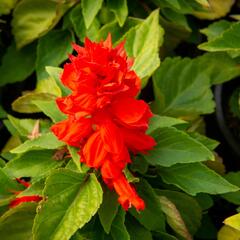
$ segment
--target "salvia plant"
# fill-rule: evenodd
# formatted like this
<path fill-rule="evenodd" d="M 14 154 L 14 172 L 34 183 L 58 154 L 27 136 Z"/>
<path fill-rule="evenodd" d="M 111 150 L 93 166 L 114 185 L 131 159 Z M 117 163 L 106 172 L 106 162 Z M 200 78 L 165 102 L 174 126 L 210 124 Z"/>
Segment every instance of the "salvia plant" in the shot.
<path fill-rule="evenodd" d="M 215 150 L 219 142 L 206 136 L 205 115 L 215 113 L 215 103 L 212 90 L 214 86 L 237 78 L 240 74 L 240 31 L 239 14 L 240 2 L 233 0 L 32 0 L 0 0 L 0 110 L 1 124 L 0 195 L 0 240 L 176 240 L 207 239 L 234 240 L 240 238 L 240 216 L 239 212 L 240 198 L 240 171 L 228 172 L 224 165 L 226 161 Z M 231 97 L 227 107 L 239 118 L 239 89 Z M 224 204 L 231 207 L 230 211 L 221 218 L 220 222 L 215 220 L 217 213 L 225 208 Z"/>

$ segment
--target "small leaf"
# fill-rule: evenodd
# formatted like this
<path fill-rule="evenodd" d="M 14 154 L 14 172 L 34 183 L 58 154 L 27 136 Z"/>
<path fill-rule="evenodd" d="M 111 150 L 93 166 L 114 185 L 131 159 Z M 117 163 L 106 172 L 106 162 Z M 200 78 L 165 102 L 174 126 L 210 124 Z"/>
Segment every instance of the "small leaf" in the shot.
<path fill-rule="evenodd" d="M 166 218 L 168 223 L 174 231 L 175 231 L 186 240 L 191 240 L 193 239 L 186 226 L 184 220 L 183 220 L 181 215 L 176 207 L 168 198 L 164 196 L 159 196 L 162 207 L 163 212 L 166 214 L 167 218 Z"/>
<path fill-rule="evenodd" d="M 117 211 L 118 213 L 119 204 L 117 200 L 117 196 L 115 192 L 111 191 L 107 188 L 104 189 L 103 198 L 103 202 L 100 207 L 98 213 L 100 221 L 106 233 L 109 234 L 111 229 L 111 226 L 115 217 L 116 217 Z"/>
<path fill-rule="evenodd" d="M 98 209 L 102 201 L 102 189 L 94 174 L 88 175 L 65 169 L 60 169 L 52 172 L 52 174 L 48 177 L 43 194 L 49 198 L 46 201 L 42 203 L 42 208 L 40 212 L 38 212 L 34 222 L 33 230 L 34 238 L 36 240 L 68 240 L 78 229 L 83 227 L 92 217 Z"/>
<path fill-rule="evenodd" d="M 39 137 L 32 140 L 28 140 L 26 141 L 22 144 L 10 151 L 13 153 L 23 153 L 31 150 L 50 149 L 56 149 L 60 147 L 64 146 L 64 143 L 58 140 L 54 134 L 50 132 L 49 133 L 45 133 L 40 136 Z"/>
<path fill-rule="evenodd" d="M 53 159 L 54 151 L 50 150 L 43 150 L 39 151 L 30 151 L 18 156 L 12 160 L 7 163 L 3 169 L 3 170 L 11 176 L 15 178 L 26 177 L 30 177 L 33 179 L 38 179 L 47 176 L 51 170 L 58 167 L 62 165 L 62 161 L 56 161 Z"/>
<path fill-rule="evenodd" d="M 82 12 L 86 28 L 88 29 L 92 23 L 95 17 L 101 8 L 103 1 L 104 0 L 83 0 L 82 3 Z"/>
<path fill-rule="evenodd" d="M 1 216 L 0 221 L 0 230 L 1 238 L 5 240 L 21 240 L 32 239 L 32 226 L 36 211 L 36 203 L 22 203 L 22 204 L 15 207 L 9 210 L 4 214 Z"/>
<path fill-rule="evenodd" d="M 146 208 L 145 206 L 145 210 L 138 212 L 134 209 L 130 209 L 130 213 L 147 229 L 151 231 L 164 231 L 165 227 L 165 219 L 162 211 L 160 202 L 157 195 L 156 194 L 148 182 L 142 179 L 141 183 L 137 184 L 136 183 L 138 195 L 139 193 L 140 197 L 142 197 L 145 202 Z"/>
<path fill-rule="evenodd" d="M 78 154 L 79 150 L 79 149 L 76 148 L 71 146 L 67 146 L 68 149 L 73 161 L 75 164 L 77 168 L 80 172 L 84 172 L 83 171 L 80 165 L 81 164 L 80 161 L 80 155 Z"/>
<path fill-rule="evenodd" d="M 199 162 L 209 160 L 214 160 L 214 156 L 210 150 L 201 143 L 196 140 L 192 138 L 186 133 L 182 131 L 176 129 L 172 127 L 166 128 L 161 128 L 153 134 L 154 138 L 158 145 L 154 147 L 154 149 L 149 151 L 148 154 L 143 155 L 147 162 L 152 165 L 156 165 L 168 167 L 173 165 L 177 163 L 184 163 Z"/>
<path fill-rule="evenodd" d="M 55 99 L 55 96 L 51 94 L 46 93 L 42 93 L 30 92 L 32 93 L 28 93 L 18 98 L 12 103 L 12 107 L 14 111 L 22 113 L 32 113 L 41 112 L 41 111 L 33 102 L 33 101 L 40 100 L 51 100 Z"/>
<path fill-rule="evenodd" d="M 112 0 L 108 0 L 107 2 L 107 6 L 114 14 L 121 28 L 123 26 L 126 19 L 128 15 L 128 11 L 127 0 L 120 0 L 116 1 Z"/>
<path fill-rule="evenodd" d="M 20 50 L 17 50 L 15 45 L 13 42 L 8 48 L 4 56 L 3 55 L 2 63 L 0 67 L 0 73 L 1 77 L 0 86 L 2 86 L 9 83 L 12 83 L 25 80 L 27 77 L 31 75 L 35 68 L 36 54 L 36 44 L 34 43 L 29 45 L 25 47 Z"/>
<path fill-rule="evenodd" d="M 35 100 L 31 102 L 36 105 L 46 116 L 50 117 L 53 122 L 55 122 L 55 123 L 63 120 L 66 119 L 66 115 L 61 112 L 58 108 L 55 100 Z"/>
<path fill-rule="evenodd" d="M 72 50 L 72 48 L 71 43 L 74 42 L 74 37 L 70 31 L 68 30 L 52 30 L 44 36 L 43 37 L 39 39 L 37 50 L 37 54 L 36 67 L 37 77 L 38 81 L 44 79 L 45 79 L 49 76 L 45 70 L 45 66 L 51 66 L 56 67 L 59 65 L 68 58 L 68 54 L 71 54 Z"/>
<path fill-rule="evenodd" d="M 239 231 L 240 231 L 240 213 L 239 213 L 237 214 L 236 214 L 227 218 L 224 220 L 224 224 L 225 224 Z"/>
<path fill-rule="evenodd" d="M 126 212 L 121 208 L 119 208 L 118 212 L 114 219 L 112 223 L 111 232 L 111 236 L 112 236 L 114 240 L 130 240 L 130 237 L 126 227 L 124 223 L 125 221 L 125 216 Z"/>
<path fill-rule="evenodd" d="M 159 174 L 166 183 L 175 185 L 184 191 L 191 195 L 195 195 L 200 192 L 212 194 L 219 194 L 238 191 L 239 189 L 237 186 L 233 185 L 227 181 L 222 177 L 204 165 L 200 163 L 189 163 L 187 164 L 177 164 L 173 166 L 166 168 L 162 168 L 159 170 Z"/>

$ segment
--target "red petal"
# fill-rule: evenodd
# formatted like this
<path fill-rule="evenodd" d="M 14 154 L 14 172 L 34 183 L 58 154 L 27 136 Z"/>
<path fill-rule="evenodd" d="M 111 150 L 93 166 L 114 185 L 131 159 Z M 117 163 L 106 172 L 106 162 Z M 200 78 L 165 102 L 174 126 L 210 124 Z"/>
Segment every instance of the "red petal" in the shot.
<path fill-rule="evenodd" d="M 34 196 L 25 196 L 17 198 L 10 202 L 9 207 L 11 208 L 15 207 L 20 204 L 24 202 L 38 202 L 42 200 L 43 198 L 41 196 L 37 195 L 32 195 Z"/>

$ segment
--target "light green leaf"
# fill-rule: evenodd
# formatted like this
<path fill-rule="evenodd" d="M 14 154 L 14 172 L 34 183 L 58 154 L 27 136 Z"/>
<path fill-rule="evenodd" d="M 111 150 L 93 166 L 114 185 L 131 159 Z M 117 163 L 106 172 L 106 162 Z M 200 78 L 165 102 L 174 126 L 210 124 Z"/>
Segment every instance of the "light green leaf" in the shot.
<path fill-rule="evenodd" d="M 25 80 L 27 77 L 31 75 L 35 68 L 36 52 L 36 44 L 34 43 L 29 45 L 25 47 L 20 50 L 17 50 L 15 45 L 13 42 L 8 48 L 4 56 L 3 55 L 2 63 L 0 66 L 0 73 L 1 77 L 0 86 L 2 86 L 9 83 L 12 83 Z"/>
<path fill-rule="evenodd" d="M 125 218 L 126 212 L 121 208 L 119 208 L 118 212 L 114 219 L 112 223 L 111 232 L 111 236 L 112 236 L 114 240 L 130 240 L 130 236 L 124 223 L 125 223 Z"/>
<path fill-rule="evenodd" d="M 60 76 L 62 75 L 63 70 L 62 68 L 54 67 L 47 66 L 46 69 L 46 70 L 49 75 L 56 83 L 61 90 L 62 91 L 62 95 L 65 96 L 70 94 L 72 92 L 62 84 L 60 80 Z"/>
<path fill-rule="evenodd" d="M 157 195 L 156 194 L 148 182 L 142 179 L 141 183 L 137 184 L 136 185 L 137 193 L 142 197 L 145 202 L 146 206 L 144 210 L 139 212 L 138 212 L 134 209 L 130 209 L 130 213 L 147 229 L 151 231 L 164 231 L 165 227 L 165 219 L 162 211 L 160 202 Z"/>
<path fill-rule="evenodd" d="M 30 92 L 18 98 L 12 103 L 12 107 L 14 111 L 22 113 L 32 113 L 41 112 L 41 110 L 35 105 L 33 101 L 44 100 L 52 100 L 56 98 L 54 95 L 48 93 L 44 93 Z"/>
<path fill-rule="evenodd" d="M 38 212 L 34 222 L 33 230 L 34 238 L 36 240 L 68 240 L 78 229 L 83 227 L 92 217 L 98 209 L 102 201 L 102 189 L 94 174 L 87 175 L 65 169 L 60 169 L 52 172 L 52 173 L 47 179 L 45 188 L 43 194 L 49 198 L 46 201 L 42 203 L 42 209 Z"/>
<path fill-rule="evenodd" d="M 127 0 L 117 0 L 119 1 L 112 0 L 108 0 L 107 2 L 107 6 L 114 14 L 121 28 L 123 26 L 126 19 L 128 15 L 128 11 Z"/>
<path fill-rule="evenodd" d="M 235 51 L 239 51 L 240 49 L 239 34 L 240 36 L 240 23 L 238 22 L 231 24 L 231 27 L 224 31 L 217 37 L 205 43 L 200 44 L 198 47 L 199 49 L 212 52 L 223 51 L 230 51 L 234 50 Z"/>
<path fill-rule="evenodd" d="M 18 156 L 12 160 L 7 163 L 3 169 L 4 171 L 14 178 L 26 177 L 30 177 L 34 179 L 38 179 L 47 176 L 51 170 L 58 167 L 62 165 L 62 161 L 57 161 L 53 159 L 54 151 L 50 150 L 43 150 L 39 151 L 30 151 L 22 154 Z"/>
<path fill-rule="evenodd" d="M 85 38 L 86 37 L 87 37 L 93 41 L 96 40 L 99 28 L 100 28 L 100 24 L 97 18 L 94 18 L 94 19 L 88 29 L 86 29 L 82 13 L 82 9 L 81 4 L 78 4 L 71 12 L 70 17 L 72 24 L 76 33 L 76 34 L 81 41 L 84 42 Z"/>
<path fill-rule="evenodd" d="M 40 37 L 50 30 L 56 25 L 63 15 L 69 8 L 75 4 L 76 0 L 70 1 L 56 1 L 46 0 L 43 4 L 42 0 L 23 0 L 19 1 L 13 12 L 13 18 L 12 22 L 13 34 L 15 38 L 18 49 Z"/>
<path fill-rule="evenodd" d="M 72 50 L 72 48 L 71 43 L 74 42 L 74 37 L 72 33 L 68 30 L 53 30 L 41 38 L 39 40 L 37 50 L 37 54 L 36 67 L 37 77 L 38 81 L 44 79 L 45 79 L 49 76 L 45 70 L 45 66 L 51 66 L 56 67 L 68 58 L 68 54 L 71 54 Z"/>
<path fill-rule="evenodd" d="M 64 146 L 64 143 L 58 140 L 56 136 L 53 133 L 49 132 L 50 133 L 45 133 L 39 136 L 39 137 L 32 140 L 28 140 L 24 142 L 24 143 L 17 147 L 10 151 L 13 153 L 23 153 L 31 150 L 50 149 L 56 149 L 60 147 Z"/>
<path fill-rule="evenodd" d="M 177 164 L 173 166 L 166 168 L 160 168 L 159 174 L 166 183 L 175 185 L 184 191 L 191 195 L 195 195 L 200 192 L 212 194 L 219 194 L 238 191 L 239 189 L 237 186 L 233 185 L 227 181 L 222 177 L 215 172 L 204 165 L 200 163 L 190 163 L 188 164 Z"/>
<path fill-rule="evenodd" d="M 110 233 L 112 223 L 113 223 L 114 218 L 115 218 L 118 211 L 119 204 L 117 200 L 117 196 L 115 192 L 114 191 L 110 191 L 108 188 L 104 188 L 103 198 L 103 202 L 100 207 L 98 213 L 100 221 L 103 227 L 105 232 L 108 234 Z"/>
<path fill-rule="evenodd" d="M 32 239 L 32 226 L 36 211 L 36 203 L 23 203 L 20 205 L 16 206 L 16 207 L 9 210 L 4 214 L 1 216 L 0 221 L 0 229 L 1 239 L 8 240 L 23 240 Z"/>
<path fill-rule="evenodd" d="M 0 15 L 5 14 L 9 14 L 10 12 L 14 7 L 17 1 L 18 0 L 1 0 L 0 5 Z"/>
<path fill-rule="evenodd" d="M 198 65 L 197 59 L 193 60 L 186 58 L 183 59 L 179 58 L 167 58 L 161 65 L 161 67 L 157 70 L 153 76 L 154 90 L 155 100 L 153 104 L 153 108 L 154 112 L 163 115 L 173 116 L 196 115 L 204 113 L 209 113 L 214 111 L 214 101 L 212 100 L 213 96 L 210 87 L 210 77 L 208 73 L 199 68 L 199 63 Z"/>
<path fill-rule="evenodd" d="M 18 197 L 26 196 L 37 195 L 41 196 L 42 194 L 42 193 L 44 186 L 45 182 L 45 178 L 40 178 L 33 182 L 31 179 L 31 185 L 23 191 L 22 192 L 18 194 Z"/>
<path fill-rule="evenodd" d="M 79 149 L 75 147 L 69 146 L 67 146 L 67 147 L 72 158 L 72 160 L 75 165 L 76 169 L 82 173 L 87 172 L 87 171 L 89 168 L 85 165 L 80 162 L 80 156 L 78 152 L 79 152 Z"/>
<path fill-rule="evenodd" d="M 177 118 L 170 117 L 164 116 L 160 116 L 155 114 L 153 117 L 152 116 L 149 123 L 149 127 L 146 133 L 148 134 L 148 135 L 153 133 L 153 132 L 159 128 L 162 128 L 169 127 L 177 125 L 188 124 L 187 122 L 181 119 Z"/>
<path fill-rule="evenodd" d="M 86 28 L 88 29 L 92 23 L 97 14 L 101 8 L 103 1 L 104 0 L 83 0 L 82 3 L 82 12 Z"/>
<path fill-rule="evenodd" d="M 167 209 L 168 207 L 168 200 L 169 202 L 170 200 L 169 207 L 173 206 L 172 211 L 169 209 L 173 216 L 169 216 L 171 219 L 171 221 L 178 221 L 177 217 L 174 217 L 174 211 L 177 215 L 179 214 L 181 219 L 178 220 L 185 222 L 182 226 L 186 225 L 184 226 L 188 229 L 181 229 L 188 232 L 190 233 L 188 234 L 194 235 L 197 231 L 201 224 L 202 210 L 200 206 L 196 200 L 192 197 L 191 197 L 184 193 L 175 191 L 165 190 L 160 190 L 156 189 L 156 193 L 160 196 L 166 197 L 167 201 L 165 201 L 166 199 L 162 199 L 161 203 L 162 205 L 163 210 L 164 209 L 163 204 Z M 187 232 L 186 235 L 188 235 Z"/>
<path fill-rule="evenodd" d="M 55 100 L 34 100 L 36 101 L 32 101 L 46 116 L 50 117 L 53 122 L 55 122 L 55 123 L 63 120 L 66 119 L 66 115 L 61 112 L 58 107 Z"/>
<path fill-rule="evenodd" d="M 157 143 L 153 150 L 149 151 L 144 157 L 150 165 L 156 165 L 168 167 L 173 165 L 177 163 L 186 163 L 199 162 L 209 160 L 214 160 L 214 156 L 210 150 L 201 143 L 196 140 L 192 138 L 186 133 L 182 131 L 176 129 L 172 127 L 166 128 L 161 128 L 153 134 L 154 138 Z"/>

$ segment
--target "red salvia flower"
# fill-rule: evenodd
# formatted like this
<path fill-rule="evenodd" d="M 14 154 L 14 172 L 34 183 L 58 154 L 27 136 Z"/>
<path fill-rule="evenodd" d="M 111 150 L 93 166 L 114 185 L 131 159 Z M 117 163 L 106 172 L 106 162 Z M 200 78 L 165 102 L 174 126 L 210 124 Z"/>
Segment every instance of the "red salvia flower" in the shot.
<path fill-rule="evenodd" d="M 62 83 L 73 91 L 69 96 L 58 98 L 56 102 L 60 110 L 67 115 L 67 119 L 52 126 L 51 130 L 59 139 L 72 146 L 78 147 L 82 162 L 93 168 L 100 169 L 103 180 L 110 188 L 114 188 L 119 196 L 119 201 L 123 208 L 127 210 L 132 205 L 138 210 L 143 210 L 145 206 L 143 201 L 138 195 L 133 185 L 128 182 L 123 172 L 127 164 L 131 162 L 129 151 L 136 153 L 140 152 L 144 153 L 156 146 L 153 138 L 145 134 L 148 127 L 149 120 L 152 115 L 148 105 L 142 100 L 135 99 L 140 89 L 140 79 L 131 68 L 133 60 L 128 58 L 125 51 L 123 42 L 114 48 L 112 47 L 111 36 L 110 34 L 107 39 L 99 43 L 95 43 L 86 38 L 84 47 L 74 44 L 73 48 L 77 52 L 77 56 L 70 55 L 70 63 L 65 64 L 63 73 L 61 77 Z"/>
<path fill-rule="evenodd" d="M 13 208 L 19 205 L 24 202 L 38 202 L 42 200 L 43 198 L 41 196 L 37 195 L 30 195 L 32 196 L 27 196 L 17 197 L 9 203 L 9 207 L 12 208 Z M 30 187 L 31 185 L 30 183 L 23 180 L 19 178 L 15 178 L 17 179 L 15 180 L 26 188 Z M 21 193 L 23 191 L 15 191 L 17 192 L 13 192 L 17 195 Z"/>

